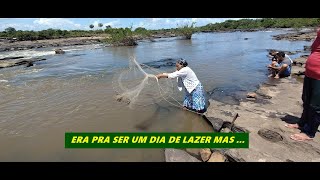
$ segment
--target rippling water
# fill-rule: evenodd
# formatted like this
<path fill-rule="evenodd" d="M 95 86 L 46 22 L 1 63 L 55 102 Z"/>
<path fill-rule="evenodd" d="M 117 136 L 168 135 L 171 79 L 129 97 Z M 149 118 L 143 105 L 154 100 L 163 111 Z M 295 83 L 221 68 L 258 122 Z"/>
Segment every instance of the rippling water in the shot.
<path fill-rule="evenodd" d="M 121 69 L 128 66 L 128 60 L 131 55 L 135 55 L 139 63 L 146 63 L 168 58 L 178 58 L 182 57 L 188 60 L 189 66 L 193 69 L 204 86 L 205 90 L 209 92 L 218 87 L 218 91 L 213 93 L 211 98 L 229 103 L 233 103 L 242 98 L 247 91 L 255 90 L 258 84 L 267 80 L 267 71 L 266 66 L 269 62 L 267 56 L 267 49 L 277 49 L 289 51 L 303 51 L 303 45 L 311 45 L 311 42 L 274 41 L 270 35 L 282 33 L 284 31 L 274 31 L 260 32 L 202 33 L 193 35 L 192 40 L 182 40 L 178 38 L 171 38 L 159 39 L 154 42 L 140 42 L 137 47 L 117 47 L 87 46 L 65 47 L 66 53 L 61 55 L 54 55 L 51 48 L 13 52 L 0 53 L 0 58 L 8 56 L 43 56 L 48 60 L 36 62 L 34 66 L 26 68 L 22 66 L 0 69 L 0 141 L 1 145 L 0 161 L 164 161 L 163 149 L 64 149 L 64 132 L 122 132 L 145 131 L 151 132 L 198 131 L 212 131 L 206 122 L 197 115 L 183 111 L 163 101 L 153 105 L 134 109 L 129 109 L 125 104 L 117 102 L 114 97 L 115 93 L 112 86 L 113 75 Z M 157 70 L 163 72 L 174 71 L 174 67 L 164 67 Z M 184 95 L 176 91 L 175 97 L 181 101 Z M 291 55 L 292 58 L 299 57 L 301 53 Z"/>

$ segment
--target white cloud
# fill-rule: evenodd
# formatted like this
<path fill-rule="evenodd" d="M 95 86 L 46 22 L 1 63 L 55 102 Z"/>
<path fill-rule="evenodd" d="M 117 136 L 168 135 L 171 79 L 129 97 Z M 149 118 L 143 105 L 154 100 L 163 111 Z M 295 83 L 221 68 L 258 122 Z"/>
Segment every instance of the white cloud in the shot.
<path fill-rule="evenodd" d="M 35 30 L 36 27 L 32 25 L 27 24 L 15 23 L 1 23 L 0 26 L 0 31 L 4 31 L 6 28 L 11 27 L 15 28 L 17 30 Z"/>
<path fill-rule="evenodd" d="M 98 27 L 99 21 L 95 21 L 91 24 L 93 24 L 95 29 L 99 28 Z"/>
<path fill-rule="evenodd" d="M 114 20 L 116 21 L 111 21 L 107 23 L 104 24 L 104 26 L 108 26 L 109 25 L 114 28 L 117 28 L 121 26 L 120 20 Z"/>
<path fill-rule="evenodd" d="M 133 25 L 133 29 L 139 27 L 143 27 L 147 29 L 161 29 L 174 28 L 195 22 L 195 26 L 203 26 L 212 23 L 223 22 L 230 19 L 235 20 L 242 19 L 240 18 L 147 18 L 137 22 L 133 24 L 127 24 L 126 20 L 120 19 L 114 19 L 108 22 L 103 21 L 98 19 L 90 23 L 88 22 L 84 24 L 76 23 L 70 19 L 62 18 L 40 18 L 36 19 L 26 18 L 23 19 L 19 18 L 0 18 L 0 31 L 4 31 L 8 27 L 12 27 L 18 30 L 42 30 L 51 28 L 55 29 L 72 30 L 77 29 L 90 30 L 89 25 L 92 24 L 94 25 L 94 29 L 99 29 L 98 24 L 103 22 L 103 28 L 109 25 L 114 28 L 117 28 L 125 26 L 126 27 Z M 28 20 L 29 22 L 25 21 Z"/>
<path fill-rule="evenodd" d="M 164 18 L 151 18 L 151 22 L 155 23 L 159 21 L 162 21 L 160 20 Z"/>
<path fill-rule="evenodd" d="M 175 27 L 177 22 L 177 20 L 176 19 L 168 18 L 148 18 L 143 21 L 139 23 L 141 28 L 142 27 L 149 29 L 155 29 L 168 28 Z"/>
<path fill-rule="evenodd" d="M 66 29 L 70 30 L 75 29 L 80 29 L 82 28 L 81 24 L 74 23 L 73 21 L 63 18 L 40 18 L 38 19 L 33 21 L 34 25 L 37 26 L 43 27 L 43 29 L 51 28 L 56 29 Z"/>
<path fill-rule="evenodd" d="M 56 29 L 63 29 L 70 30 L 79 29 L 83 29 L 81 25 L 81 24 L 74 23 L 73 21 L 67 19 L 61 18 L 39 18 L 33 21 L 29 18 L 20 19 L 18 18 L 2 18 L 0 21 L 2 21 L 2 23 L 0 23 L 0 31 L 2 31 L 6 28 L 8 27 L 12 27 L 16 29 L 17 30 L 35 30 L 35 31 L 47 29 L 51 28 Z M 27 20 L 31 20 L 29 23 L 22 21 L 26 21 Z"/>
<path fill-rule="evenodd" d="M 230 19 L 235 20 L 242 19 L 240 18 L 148 18 L 144 20 L 133 26 L 136 28 L 137 27 L 143 27 L 147 29 L 160 29 L 164 28 L 165 29 L 169 28 L 173 28 L 189 24 L 189 25 L 193 22 L 195 22 L 195 26 L 202 26 L 206 25 L 210 23 L 218 23 L 223 22 Z"/>
<path fill-rule="evenodd" d="M 192 21 L 195 22 L 196 22 L 196 26 L 202 26 L 206 25 L 210 23 L 219 23 L 223 22 L 227 20 L 238 20 L 243 18 L 193 18 Z"/>

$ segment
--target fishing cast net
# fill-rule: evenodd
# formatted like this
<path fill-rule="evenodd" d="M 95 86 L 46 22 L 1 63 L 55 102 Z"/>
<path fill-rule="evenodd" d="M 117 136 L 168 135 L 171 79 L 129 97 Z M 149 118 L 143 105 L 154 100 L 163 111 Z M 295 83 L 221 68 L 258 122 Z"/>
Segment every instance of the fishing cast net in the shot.
<path fill-rule="evenodd" d="M 117 101 L 122 102 L 128 104 L 129 108 L 133 109 L 138 107 L 142 107 L 157 103 L 163 100 L 165 100 L 172 103 L 173 97 L 174 87 L 173 83 L 171 79 L 162 79 L 158 80 L 156 77 L 157 74 L 161 73 L 160 71 L 147 65 L 143 64 L 139 64 L 134 56 L 129 57 L 129 67 L 118 70 L 115 74 L 113 78 L 113 87 L 116 92 L 116 96 L 115 97 Z M 180 106 L 180 105 L 176 103 L 176 106 Z"/>

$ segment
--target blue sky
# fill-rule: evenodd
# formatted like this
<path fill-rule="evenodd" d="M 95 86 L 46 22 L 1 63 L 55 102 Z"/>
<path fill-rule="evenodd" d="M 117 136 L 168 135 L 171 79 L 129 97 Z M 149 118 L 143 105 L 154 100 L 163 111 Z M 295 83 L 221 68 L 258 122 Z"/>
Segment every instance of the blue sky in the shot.
<path fill-rule="evenodd" d="M 242 18 L 0 18 L 0 31 L 4 31 L 5 28 L 9 27 L 13 27 L 17 30 L 32 30 L 37 31 L 51 28 L 55 29 L 70 30 L 74 30 L 78 29 L 85 30 L 91 29 L 89 27 L 90 24 L 96 25 L 94 29 L 98 29 L 98 23 L 102 23 L 104 26 L 109 25 L 113 27 L 129 27 L 132 25 L 134 29 L 138 27 L 143 27 L 149 29 L 174 28 L 181 25 L 185 25 L 187 23 L 196 22 L 195 26 L 201 26 L 205 25 L 209 23 L 223 22 L 229 19 L 237 20 Z"/>

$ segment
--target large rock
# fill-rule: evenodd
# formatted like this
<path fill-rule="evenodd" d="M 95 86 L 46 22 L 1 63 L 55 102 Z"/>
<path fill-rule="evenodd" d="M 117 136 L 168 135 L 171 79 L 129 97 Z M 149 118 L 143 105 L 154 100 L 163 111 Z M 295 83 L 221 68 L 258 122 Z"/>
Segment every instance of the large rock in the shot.
<path fill-rule="evenodd" d="M 205 148 L 200 150 L 201 159 L 205 162 L 207 162 L 209 159 L 212 153 L 210 149 L 209 148 Z"/>
<path fill-rule="evenodd" d="M 257 98 L 257 94 L 253 92 L 249 92 L 247 95 L 247 98 Z"/>
<path fill-rule="evenodd" d="M 304 46 L 304 51 L 311 51 L 311 46 Z"/>
<path fill-rule="evenodd" d="M 39 61 L 46 60 L 45 58 L 34 58 L 32 59 L 9 59 L 0 61 L 0 68 L 10 67 L 22 65 L 26 65 L 26 67 L 33 66 L 33 62 Z"/>
<path fill-rule="evenodd" d="M 273 36 L 273 39 L 277 40 L 281 40 L 298 41 L 304 40 L 306 41 L 310 41 L 316 37 L 316 33 L 314 32 L 297 32 L 295 33 L 288 33 L 284 34 L 276 35 Z"/>
<path fill-rule="evenodd" d="M 291 74 L 299 76 L 300 75 L 304 75 L 305 69 L 304 65 L 302 66 L 293 66 L 291 72 Z"/>
<path fill-rule="evenodd" d="M 204 120 L 205 120 L 212 125 L 213 129 L 215 132 L 219 132 L 223 126 L 224 122 L 222 119 L 213 117 L 209 117 L 204 115 L 202 116 Z"/>
<path fill-rule="evenodd" d="M 10 57 L 0 58 L 0 60 L 7 60 L 20 59 L 25 57 L 22 56 L 13 56 L 15 57 Z"/>
<path fill-rule="evenodd" d="M 316 133 L 315 137 L 312 141 L 300 142 L 296 142 L 290 138 L 291 135 L 299 132 L 298 130 L 286 128 L 285 124 L 299 119 L 303 110 L 301 96 L 303 83 L 297 79 L 292 77 L 290 78 L 283 78 L 273 81 L 268 82 L 271 83 L 275 83 L 277 86 L 269 85 L 261 85 L 258 89 L 262 89 L 264 94 L 273 97 L 267 100 L 271 103 L 257 103 L 249 101 L 240 103 L 240 105 L 229 105 L 215 100 L 208 109 L 206 116 L 213 117 L 225 120 L 231 120 L 229 116 L 225 115 L 223 112 L 227 109 L 231 112 L 238 112 L 240 115 L 236 122 L 239 127 L 245 127 L 249 132 L 249 148 L 235 148 L 229 149 L 225 152 L 219 152 L 226 156 L 228 162 L 286 162 L 290 161 L 299 162 L 316 162 L 320 161 L 320 133 Z M 274 135 L 267 132 L 261 136 L 261 129 L 267 129 L 276 132 Z M 276 143 L 268 140 L 268 137 L 277 137 L 277 134 L 281 136 Z"/>
<path fill-rule="evenodd" d="M 236 150 L 238 149 L 230 149 L 226 151 L 225 150 L 224 155 L 225 155 L 229 162 L 246 162 L 240 155 L 238 151 Z"/>
<path fill-rule="evenodd" d="M 201 161 L 194 157 L 190 155 L 186 152 L 182 150 L 169 148 L 165 149 L 165 158 L 166 162 L 201 162 Z"/>
<path fill-rule="evenodd" d="M 226 160 L 225 156 L 220 153 L 221 152 L 216 151 L 212 153 L 209 160 L 207 161 L 210 162 L 225 162 Z"/>
<path fill-rule="evenodd" d="M 300 65 L 301 66 L 306 63 L 306 59 L 308 58 L 302 57 L 298 58 L 297 58 L 293 60 L 293 65 Z"/>
<path fill-rule="evenodd" d="M 55 53 L 58 54 L 64 54 L 66 52 L 61 49 L 55 49 Z"/>

